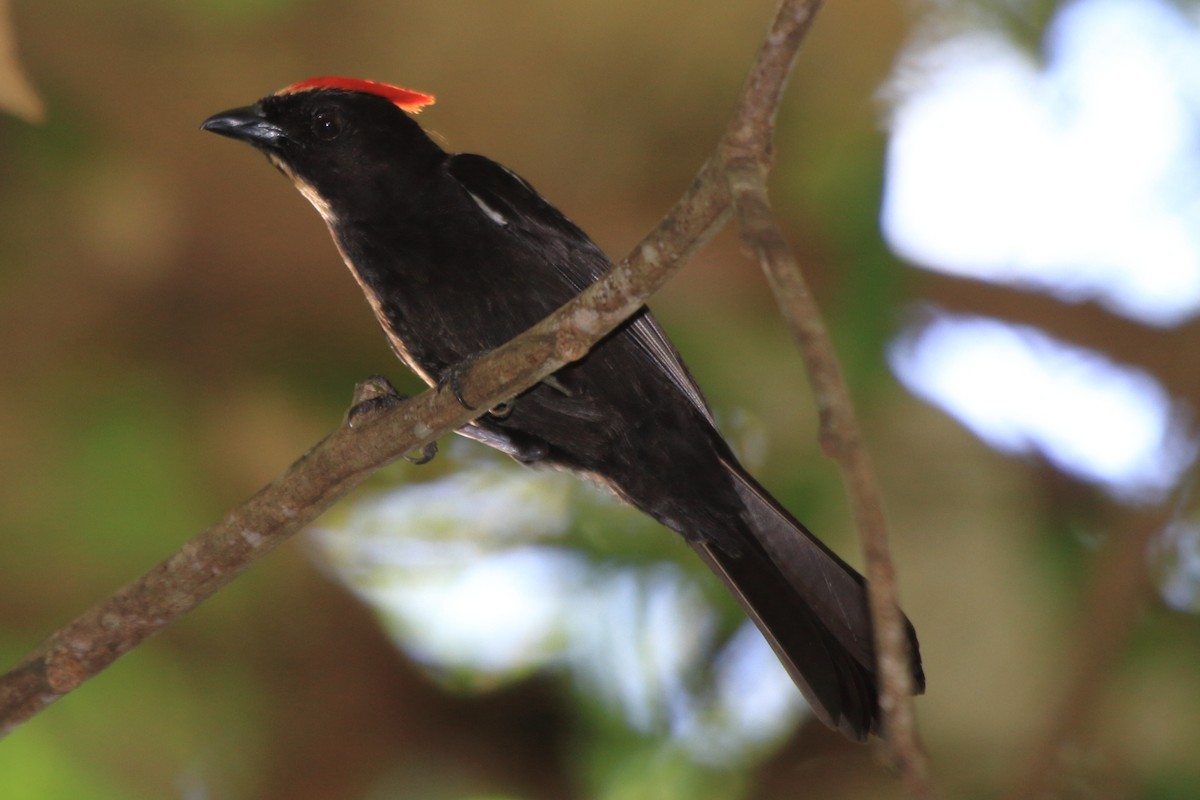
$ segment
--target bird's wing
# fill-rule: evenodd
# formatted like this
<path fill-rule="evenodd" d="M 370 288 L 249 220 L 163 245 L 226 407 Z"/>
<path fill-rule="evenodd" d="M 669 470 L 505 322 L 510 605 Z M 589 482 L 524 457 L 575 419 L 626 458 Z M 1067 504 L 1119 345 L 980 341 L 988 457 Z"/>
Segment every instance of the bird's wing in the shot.
<path fill-rule="evenodd" d="M 544 200 L 528 182 L 507 168 L 485 157 L 471 154 L 457 154 L 447 159 L 447 173 L 471 196 L 483 216 L 512 235 L 525 240 L 547 254 L 555 270 L 572 292 L 577 294 L 601 277 L 611 266 L 611 261 L 587 235 L 556 208 Z M 647 358 L 669 377 L 672 384 L 715 426 L 711 412 L 695 380 L 683 363 L 679 354 L 648 310 L 644 310 L 632 318 L 624 329 Z"/>

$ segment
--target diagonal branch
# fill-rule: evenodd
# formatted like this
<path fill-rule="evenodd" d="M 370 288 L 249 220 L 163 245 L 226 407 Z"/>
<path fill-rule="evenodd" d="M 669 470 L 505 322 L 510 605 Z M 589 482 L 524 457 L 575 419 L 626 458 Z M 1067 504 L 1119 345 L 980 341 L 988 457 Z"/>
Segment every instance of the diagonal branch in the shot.
<path fill-rule="evenodd" d="M 396 407 L 340 427 L 306 453 L 280 477 L 156 567 L 64 626 L 0 679 L 0 735 L 6 734 L 213 594 L 266 553 L 304 527 L 379 468 L 469 422 L 483 412 L 466 410 L 453 393 L 431 389 Z M 487 409 L 522 392 L 588 352 L 591 346 L 639 309 L 718 229 L 728 216 L 728 198 L 716 172 L 707 164 L 680 201 L 632 253 L 576 298 L 519 337 L 470 364 L 458 386 L 476 409 Z"/>
<path fill-rule="evenodd" d="M 342 426 L 311 449 L 277 479 L 166 560 L 57 631 L 4 676 L 0 676 L 0 735 L 5 735 L 226 585 L 257 559 L 308 524 L 377 469 L 463 425 L 479 413 L 465 410 L 451 394 L 430 390 L 392 409 L 369 417 L 354 427 Z M 591 346 L 631 315 L 718 231 L 729 215 L 729 193 L 714 159 L 709 159 L 680 201 L 630 253 L 601 279 L 541 323 L 494 352 L 471 363 L 459 385 L 474 407 L 485 409 L 522 392 L 570 362 L 583 357 Z M 746 130 L 757 124 L 746 111 L 777 105 L 787 70 L 768 72 L 756 67 L 754 72 L 775 78 L 748 83 L 734 117 L 729 130 Z M 813 8 L 808 3 L 784 0 L 779 17 L 795 7 Z M 787 40 L 793 50 L 800 45 L 802 30 Z M 811 10 L 803 18 L 805 29 Z"/>
<path fill-rule="evenodd" d="M 931 796 L 924 760 L 913 728 L 904 635 L 895 599 L 894 577 L 883 532 L 882 508 L 835 356 L 819 316 L 770 209 L 765 190 L 775 115 L 797 52 L 819 6 L 819 0 L 784 0 L 756 58 L 721 144 L 671 211 L 625 258 L 579 296 L 518 338 L 469 364 L 457 386 L 473 407 L 484 410 L 519 394 L 586 353 L 598 341 L 628 318 L 722 227 L 735 203 L 746 240 L 759 255 L 801 344 L 821 409 L 823 443 L 841 461 L 866 549 L 889 738 L 915 796 Z M 331 433 L 270 484 L 166 560 L 57 631 L 0 680 L 0 736 L 5 735 L 216 592 L 274 547 L 307 525 L 377 469 L 463 425 L 481 412 L 465 410 L 453 393 L 430 390 L 391 409 L 361 417 Z"/>

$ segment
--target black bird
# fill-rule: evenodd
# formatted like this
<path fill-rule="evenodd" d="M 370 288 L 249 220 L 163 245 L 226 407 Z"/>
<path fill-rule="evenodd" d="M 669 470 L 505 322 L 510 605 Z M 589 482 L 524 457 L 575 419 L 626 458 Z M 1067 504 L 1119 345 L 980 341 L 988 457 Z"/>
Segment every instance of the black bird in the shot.
<path fill-rule="evenodd" d="M 347 265 L 360 285 L 398 356 L 431 386 L 452 380 L 454 366 L 505 343 L 572 298 L 609 268 L 610 261 L 587 235 L 513 172 L 480 155 L 446 153 L 411 116 L 434 99 L 428 95 L 376 82 L 343 78 L 315 78 L 292 85 L 253 104 L 213 115 L 202 128 L 252 144 L 289 178 L 324 218 Z M 505 413 L 487 413 L 460 431 L 525 463 L 551 465 L 589 477 L 682 536 L 723 581 L 759 627 L 821 720 L 856 740 L 881 731 L 876 668 L 864 579 L 801 525 L 746 472 L 720 434 L 701 391 L 651 313 L 644 308 L 585 356 L 506 405 Z M 925 684 L 914 630 L 908 625 L 911 668 L 918 693 Z"/>

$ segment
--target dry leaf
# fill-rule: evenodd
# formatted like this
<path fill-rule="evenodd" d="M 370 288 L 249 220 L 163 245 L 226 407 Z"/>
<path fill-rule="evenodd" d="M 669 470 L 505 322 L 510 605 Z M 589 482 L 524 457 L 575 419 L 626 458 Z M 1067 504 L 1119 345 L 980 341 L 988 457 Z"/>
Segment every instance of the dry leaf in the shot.
<path fill-rule="evenodd" d="M 30 122 L 41 122 L 45 116 L 45 106 L 27 78 L 18 59 L 15 30 L 12 21 L 9 0 L 0 0 L 0 111 L 7 111 Z"/>

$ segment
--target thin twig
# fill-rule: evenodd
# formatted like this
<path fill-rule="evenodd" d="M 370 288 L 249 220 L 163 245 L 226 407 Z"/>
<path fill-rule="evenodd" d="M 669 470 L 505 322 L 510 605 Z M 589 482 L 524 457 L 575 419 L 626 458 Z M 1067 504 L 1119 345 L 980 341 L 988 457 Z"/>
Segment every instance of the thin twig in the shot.
<path fill-rule="evenodd" d="M 801 270 L 772 211 L 767 194 L 767 177 L 771 165 L 774 118 L 779 100 L 762 90 L 743 92 L 742 103 L 763 105 L 739 107 L 740 126 L 731 125 L 721 149 L 742 240 L 762 264 L 783 315 L 799 347 L 818 403 L 822 449 L 839 464 L 864 550 L 881 687 L 880 700 L 887 739 L 911 795 L 927 799 L 935 796 L 925 754 L 916 731 L 912 700 L 913 688 L 906 631 L 897 598 L 895 571 L 890 555 L 882 500 L 835 350 Z M 786 2 L 767 36 L 746 86 L 769 88 L 781 92 L 797 52 L 797 46 L 817 10 L 819 0 Z"/>
<path fill-rule="evenodd" d="M 333 432 L 288 469 L 286 473 L 154 569 L 64 626 L 0 679 L 0 734 L 8 733 L 207 598 L 288 537 L 304 527 L 375 470 L 465 424 L 478 412 L 467 412 L 451 394 L 430 390 L 399 406 Z M 460 382 L 461 391 L 475 408 L 488 408 L 523 391 L 567 364 L 584 356 L 590 347 L 644 304 L 726 221 L 730 207 L 728 187 L 713 159 L 707 162 L 687 192 L 660 224 L 600 281 L 526 333 L 472 364 Z M 759 124 L 752 114 L 773 118 L 787 70 L 756 64 L 730 125 L 730 138 Z M 795 51 L 816 5 L 784 1 L 779 18 L 804 23 L 782 45 Z M 781 58 L 779 43 L 763 48 L 760 58 Z M 794 13 L 799 6 L 808 10 L 801 21 Z"/>
<path fill-rule="evenodd" d="M 880 705 L 883 712 L 886 740 L 911 795 L 921 798 L 935 797 L 925 754 L 916 730 L 907 635 L 897 596 L 895 572 L 888 545 L 886 521 L 880 492 L 854 413 L 852 402 L 830 339 L 794 257 L 765 199 L 764 174 L 751 175 L 730 171 L 734 203 L 743 241 L 755 252 L 767 274 L 781 310 L 800 349 L 818 403 L 821 447 L 839 466 L 860 537 L 865 559 L 869 601 L 880 677 Z"/>

